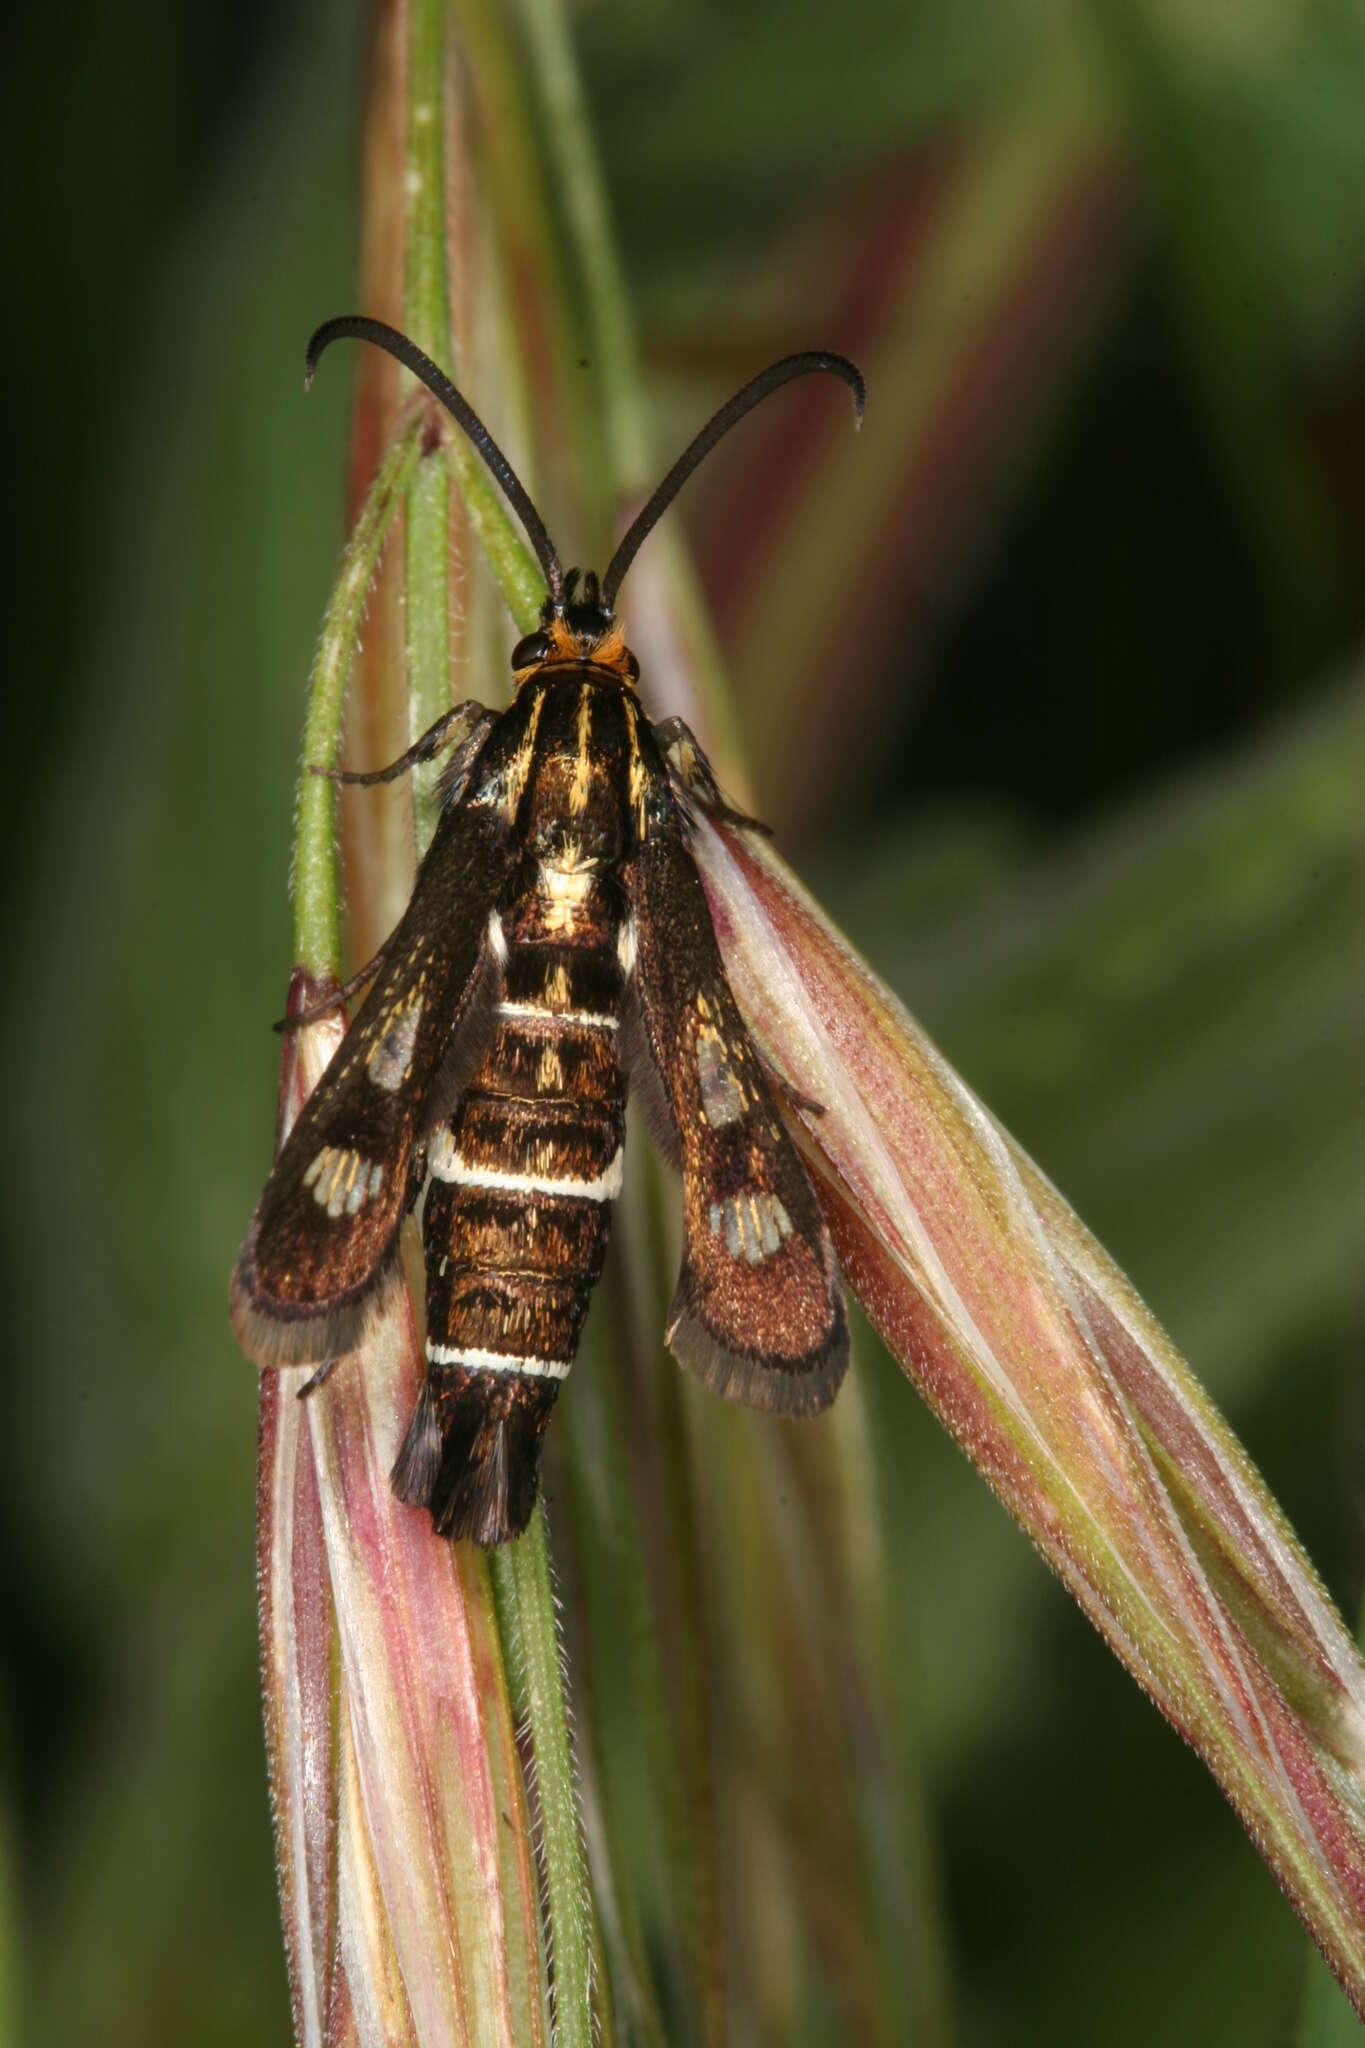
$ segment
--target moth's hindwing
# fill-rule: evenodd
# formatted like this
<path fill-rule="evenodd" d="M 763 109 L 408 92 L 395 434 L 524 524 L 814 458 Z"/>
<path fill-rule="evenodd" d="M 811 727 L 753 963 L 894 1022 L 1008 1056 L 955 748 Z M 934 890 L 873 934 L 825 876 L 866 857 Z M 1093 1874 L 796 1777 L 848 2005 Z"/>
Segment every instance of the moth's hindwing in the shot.
<path fill-rule="evenodd" d="M 804 1167 L 780 1121 L 766 1078 L 726 977 L 698 872 L 677 830 L 656 830 L 621 873 L 634 913 L 636 951 L 635 990 L 643 1032 L 677 1136 L 683 1181 L 685 1231 L 683 1263 L 666 1336 L 677 1357 L 715 1391 L 757 1408 L 795 1414 L 815 1414 L 832 1402 L 848 1363 L 847 1321 L 835 1255 Z"/>
<path fill-rule="evenodd" d="M 385 950 L 384 964 L 359 1014 L 294 1125 L 263 1191 L 234 1275 L 230 1299 L 235 1329 L 247 1354 L 264 1366 L 323 1361 L 355 1347 L 391 1265 L 400 1225 L 410 1202 L 413 1152 L 448 1109 L 483 1047 L 480 1027 L 496 997 L 502 942 L 492 911 L 507 868 L 505 833 L 496 811 L 483 807 L 454 807 L 443 812 L 405 914 Z"/>

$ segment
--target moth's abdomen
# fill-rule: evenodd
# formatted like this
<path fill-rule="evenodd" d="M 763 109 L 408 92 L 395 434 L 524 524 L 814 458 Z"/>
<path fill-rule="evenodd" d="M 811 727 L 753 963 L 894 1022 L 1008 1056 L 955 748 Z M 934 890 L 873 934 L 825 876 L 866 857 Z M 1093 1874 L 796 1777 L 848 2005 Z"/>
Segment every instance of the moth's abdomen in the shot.
<path fill-rule="evenodd" d="M 570 844 L 567 857 L 528 860 L 498 912 L 508 950 L 492 1042 L 449 1123 L 435 1133 L 428 1147 L 429 1184 L 423 1229 L 427 1274 L 427 1382 L 394 1475 L 403 1498 L 429 1506 L 438 1531 L 490 1545 L 524 1529 L 534 1502 L 542 1437 L 560 1384 L 571 1366 L 607 1245 L 611 1202 L 621 1186 L 625 1088 L 618 1045 L 624 981 L 618 941 L 620 918 L 598 866 Z"/>

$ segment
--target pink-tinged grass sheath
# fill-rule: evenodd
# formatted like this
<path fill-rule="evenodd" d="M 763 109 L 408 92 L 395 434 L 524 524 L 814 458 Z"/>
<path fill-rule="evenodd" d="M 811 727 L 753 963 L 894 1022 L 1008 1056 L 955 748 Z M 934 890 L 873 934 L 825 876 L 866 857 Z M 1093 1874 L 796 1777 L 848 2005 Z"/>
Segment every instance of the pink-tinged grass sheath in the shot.
<path fill-rule="evenodd" d="M 539 2044 L 545 2037 L 539 1951 L 537 1882 L 513 1725 L 482 1560 L 434 1538 L 428 1523 L 395 1500 L 387 1476 L 417 1390 L 420 1361 L 410 1308 L 402 1297 L 366 1349 L 363 1371 L 350 1360 L 302 1402 L 303 1369 L 262 1375 L 259 1564 L 268 1748 L 296 2036 L 305 2045 L 355 2038 L 368 2042 Z M 281 1099 L 285 1129 L 342 1036 L 338 1019 L 310 1026 L 293 1040 Z M 296 1003 L 316 989 L 299 976 Z"/>
<path fill-rule="evenodd" d="M 332 1657 L 333 1635 L 322 1520 L 307 1410 L 294 1396 L 293 1376 L 263 1370 L 259 1380 L 257 1491 L 257 1571 L 267 1758 L 277 1852 L 277 1867 L 296 2039 L 303 2048 L 327 2042 L 332 1927 L 336 1904 L 336 1706 Z M 279 1134 L 282 1139 L 339 1038 L 339 1022 L 288 1039 L 280 1093 Z M 300 975 L 296 1003 L 305 1003 L 316 985 Z"/>
<path fill-rule="evenodd" d="M 891 1351 L 1141 1685 L 1206 1762 L 1358 2010 L 1365 2011 L 1365 1666 L 1319 1580 L 1247 1456 L 1136 1293 L 1043 1175 L 1002 1130 L 922 1031 L 832 928 L 768 846 L 705 826 L 695 846 L 731 981 L 775 1068 L 824 1113 L 793 1112 L 793 1125 L 820 1194 L 848 1282 Z"/>

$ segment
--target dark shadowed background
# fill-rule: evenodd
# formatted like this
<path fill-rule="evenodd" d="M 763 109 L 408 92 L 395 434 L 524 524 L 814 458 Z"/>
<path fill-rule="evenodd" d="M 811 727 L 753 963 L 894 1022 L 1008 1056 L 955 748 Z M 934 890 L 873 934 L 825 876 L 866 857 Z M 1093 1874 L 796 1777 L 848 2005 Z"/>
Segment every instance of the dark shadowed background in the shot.
<path fill-rule="evenodd" d="M 1135 1279 L 1242 1435 L 1349 1617 L 1361 1596 L 1360 628 L 1365 532 L 1365 17 L 1350 3 L 1186 10 L 1165 0 L 1086 0 L 1044 11 L 889 0 L 740 8 L 602 0 L 573 14 L 637 313 L 661 463 L 716 401 L 773 354 L 818 342 L 858 356 L 872 393 L 860 438 L 839 407 L 776 406 L 709 468 L 680 506 L 731 661 L 760 809 L 819 896 Z M 347 377 L 299 389 L 305 335 L 353 299 L 359 9 L 144 5 L 26 12 L 7 29 L 9 597 L 4 1237 L 10 1354 L 3 1387 L 0 2029 L 18 2042 L 285 2042 L 289 2030 L 262 1760 L 252 1576 L 254 1381 L 226 1326 L 226 1277 L 268 1157 L 288 946 L 287 852 L 305 678 L 340 539 Z M 864 1330 L 860 1359 L 888 1524 L 899 1769 L 925 1816 L 924 1872 L 943 1940 L 943 2038 L 956 2042 L 1285 2043 L 1310 1983 L 1308 1942 L 1208 1777 L 1144 1701 Z"/>

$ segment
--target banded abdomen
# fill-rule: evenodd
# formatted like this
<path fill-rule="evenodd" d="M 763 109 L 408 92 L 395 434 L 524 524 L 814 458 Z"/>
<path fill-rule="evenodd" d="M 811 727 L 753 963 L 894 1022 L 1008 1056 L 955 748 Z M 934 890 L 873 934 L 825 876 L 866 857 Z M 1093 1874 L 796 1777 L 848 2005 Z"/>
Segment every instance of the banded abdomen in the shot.
<path fill-rule="evenodd" d="M 619 1031 L 625 986 L 625 911 L 614 874 L 620 848 L 622 802 L 614 747 L 591 749 L 592 711 L 605 695 L 601 685 L 573 682 L 549 691 L 526 796 L 526 849 L 499 902 L 491 933 L 503 952 L 501 992 L 488 1048 L 450 1119 L 430 1140 L 423 1231 L 427 1281 L 427 1382 L 394 1477 L 402 1497 L 430 1506 L 436 1529 L 489 1545 L 523 1529 L 535 1500 L 542 1437 L 560 1385 L 569 1372 L 608 1243 L 611 1202 L 621 1187 L 625 1092 Z"/>

